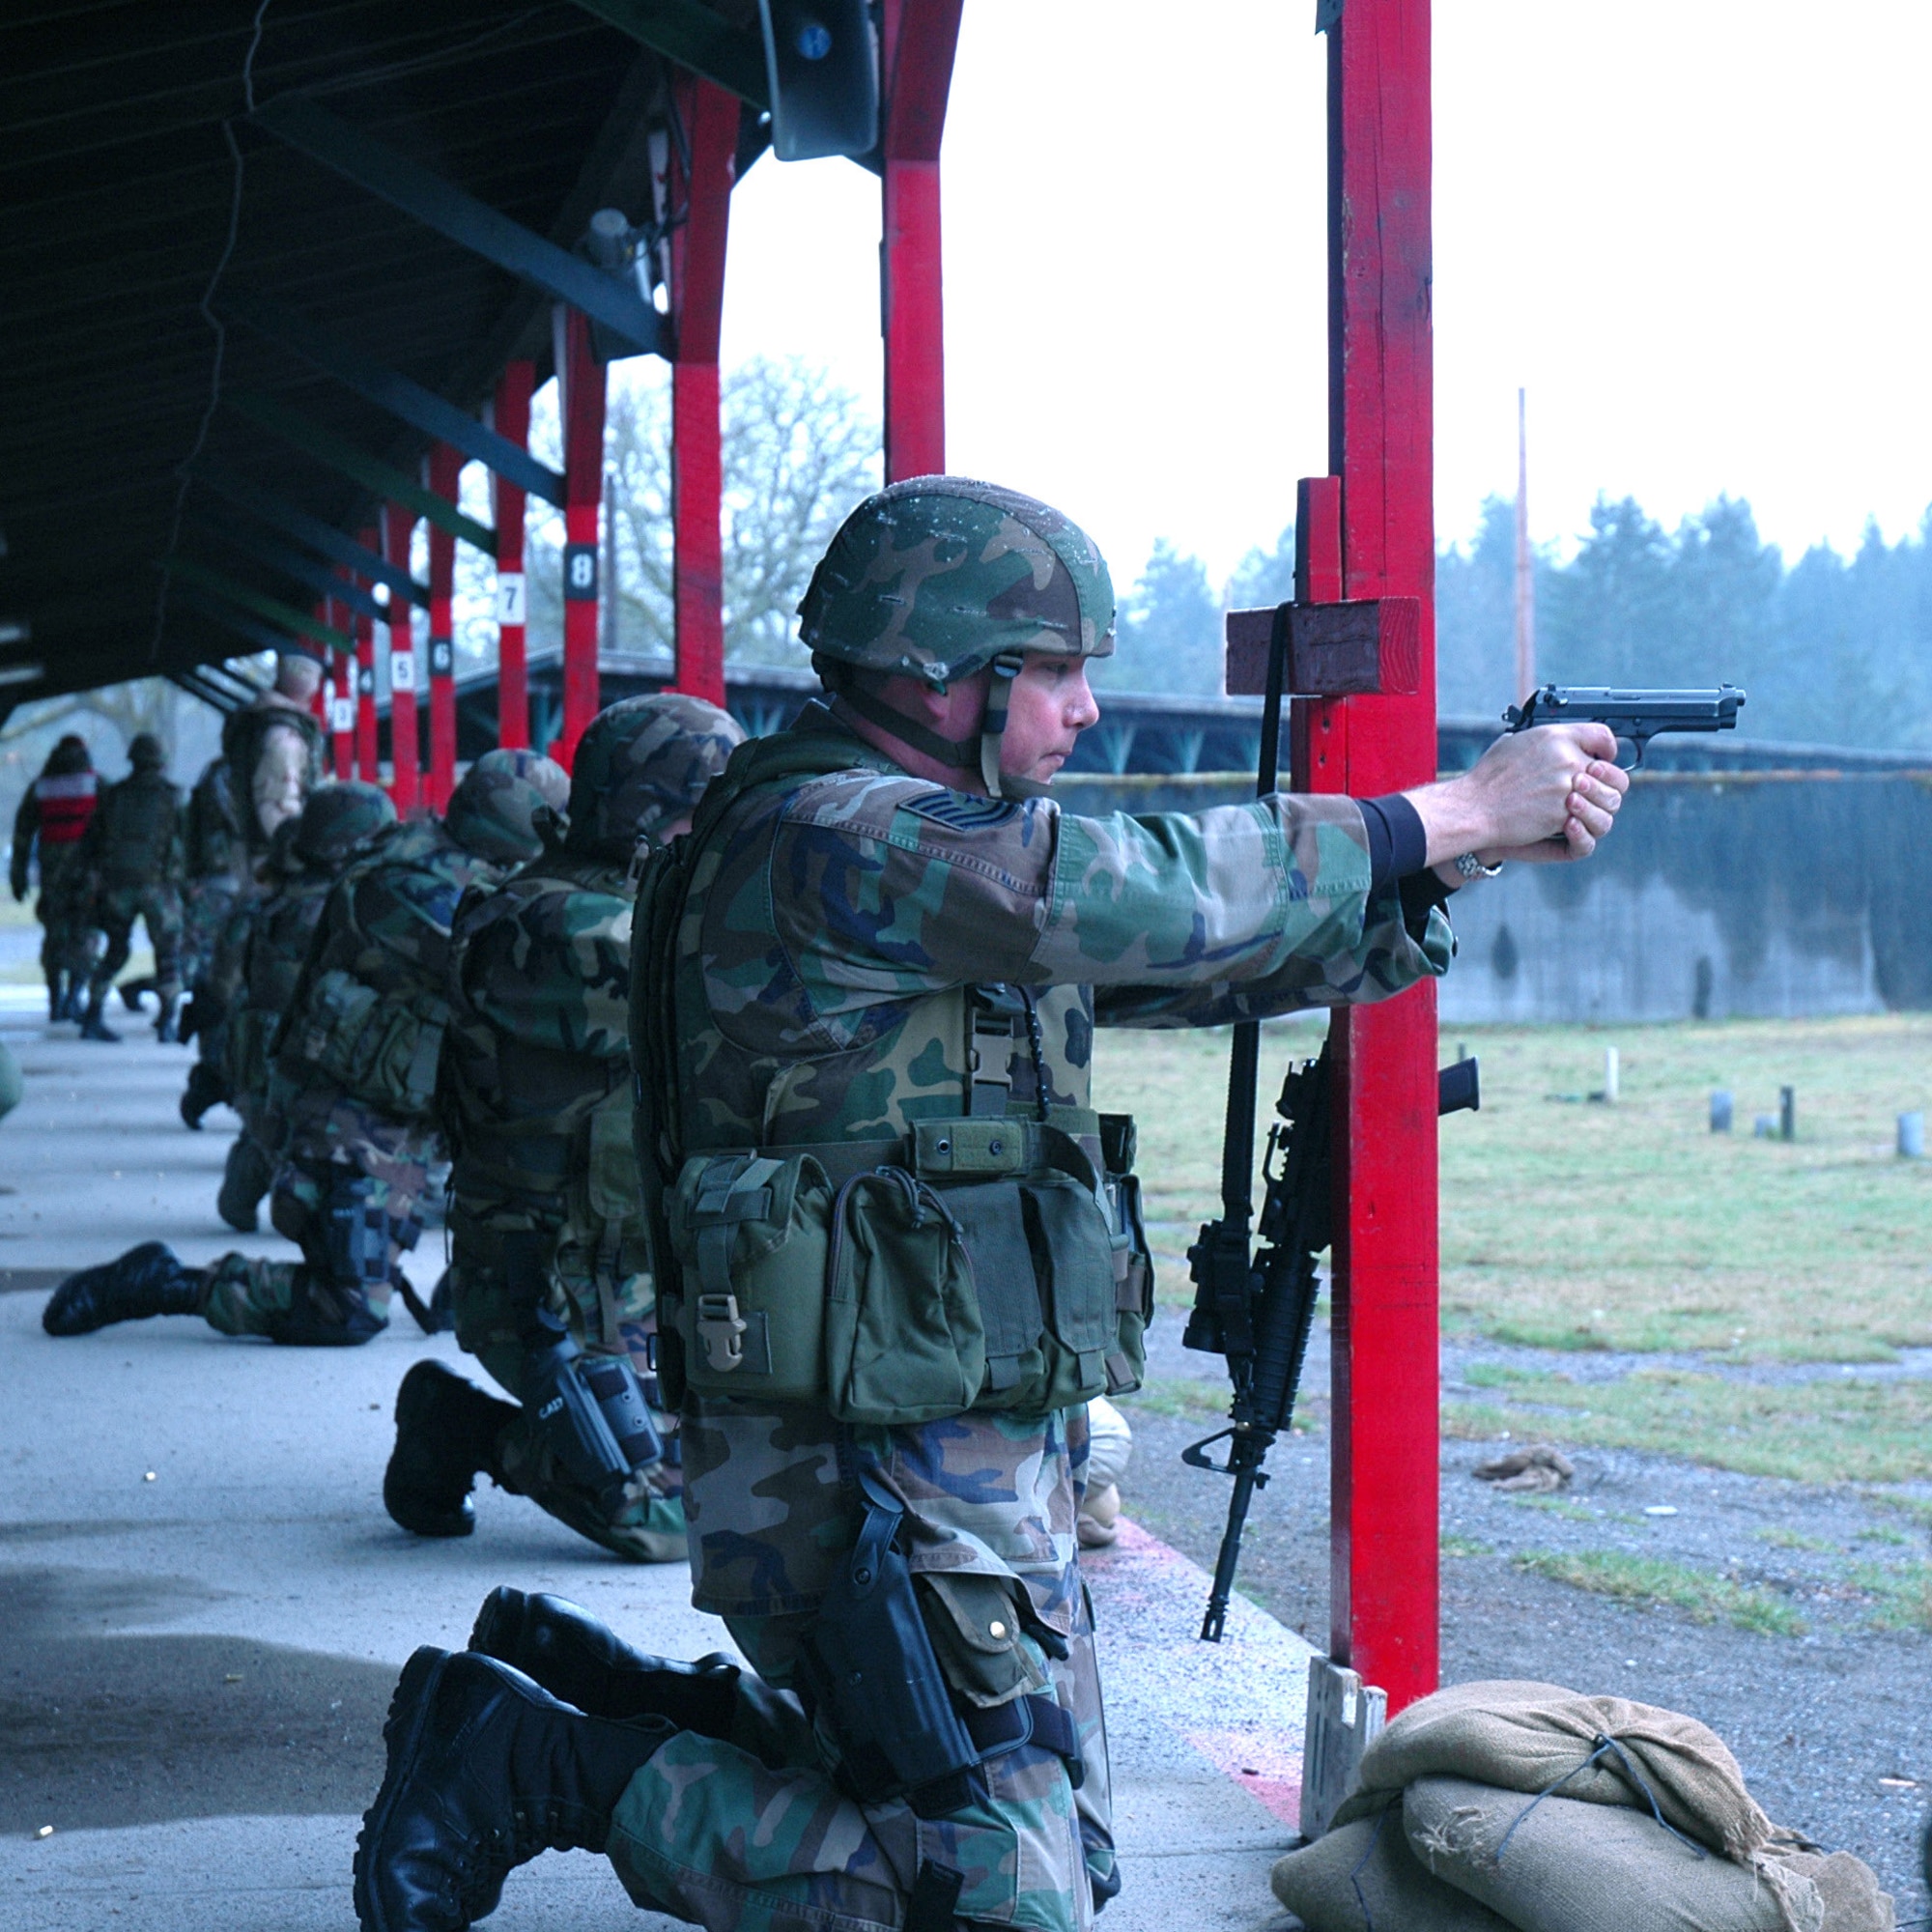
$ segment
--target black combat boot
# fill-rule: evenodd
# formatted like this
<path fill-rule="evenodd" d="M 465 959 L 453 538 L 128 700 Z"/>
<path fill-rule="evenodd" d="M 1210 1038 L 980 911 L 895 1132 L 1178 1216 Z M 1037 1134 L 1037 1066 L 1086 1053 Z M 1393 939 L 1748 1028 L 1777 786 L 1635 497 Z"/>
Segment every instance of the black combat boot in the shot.
<path fill-rule="evenodd" d="M 213 1107 L 228 1100 L 229 1095 L 225 1077 L 219 1067 L 206 1059 L 199 1059 L 189 1068 L 185 1091 L 180 1103 L 180 1112 L 185 1124 L 193 1130 L 201 1130 L 203 1118 Z"/>
<path fill-rule="evenodd" d="M 44 975 L 47 986 L 50 1023 L 61 1021 L 67 1017 L 68 1002 L 65 974 L 59 971 L 47 971 Z"/>
<path fill-rule="evenodd" d="M 72 1274 L 57 1288 L 43 1312 L 43 1326 L 52 1336 L 74 1336 L 121 1321 L 164 1315 L 200 1314 L 208 1271 L 185 1266 L 165 1244 L 153 1240 L 129 1250 L 113 1262 Z"/>
<path fill-rule="evenodd" d="M 523 1674 L 490 1658 L 418 1649 L 403 1670 L 384 1726 L 387 1771 L 358 1836 L 354 1870 L 354 1902 L 362 1932 L 459 1932 L 496 1909 L 507 1872 L 547 1850 L 605 1851 L 614 1807 L 634 1774 L 676 1732 L 661 1719 L 624 1723 L 589 1717 L 560 1703 Z"/>
<path fill-rule="evenodd" d="M 217 1197 L 216 1209 L 225 1223 L 239 1232 L 255 1233 L 259 1226 L 259 1204 L 273 1182 L 273 1163 L 253 1139 L 245 1132 L 231 1144 L 225 1164 L 223 1179 Z M 185 1094 L 182 1105 L 185 1119 L 194 1085 L 190 1079 L 189 1094 Z"/>
<path fill-rule="evenodd" d="M 679 1728 L 721 1739 L 730 1737 L 741 1671 L 731 1658 L 712 1653 L 694 1663 L 663 1659 L 632 1648 L 577 1605 L 550 1594 L 529 1594 L 501 1585 L 485 1600 L 469 1638 L 469 1650 L 505 1662 L 538 1682 L 549 1693 L 593 1716 L 617 1719 L 661 1717 Z"/>
<path fill-rule="evenodd" d="M 80 1019 L 80 1035 L 82 1038 L 119 1044 L 121 1037 L 105 1025 L 102 1015 L 105 988 L 97 988 L 91 991 L 87 1007 Z"/>
<path fill-rule="evenodd" d="M 179 1003 L 177 995 L 158 995 L 159 1009 L 156 1022 L 156 1035 L 160 1043 L 179 1043 L 178 1010 Z"/>
<path fill-rule="evenodd" d="M 496 1444 L 504 1427 L 522 1414 L 516 1405 L 491 1397 L 437 1360 L 425 1360 L 412 1367 L 400 1384 L 396 1406 L 397 1437 L 384 1481 L 384 1504 L 394 1521 L 414 1535 L 429 1537 L 467 1536 L 474 1529 L 474 1510 L 469 1496 L 477 1474 L 487 1472 L 501 1488 L 512 1488 L 502 1474 Z"/>

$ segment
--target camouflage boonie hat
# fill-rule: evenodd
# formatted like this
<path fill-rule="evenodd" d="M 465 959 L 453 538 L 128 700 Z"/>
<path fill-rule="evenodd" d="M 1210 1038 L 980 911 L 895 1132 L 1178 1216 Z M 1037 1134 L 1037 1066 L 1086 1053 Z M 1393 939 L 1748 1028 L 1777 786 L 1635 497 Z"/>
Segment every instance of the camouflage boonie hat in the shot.
<path fill-rule="evenodd" d="M 390 796 L 373 784 L 357 781 L 327 783 L 311 793 L 295 824 L 294 848 L 304 861 L 323 866 L 341 866 L 398 821 Z"/>
<path fill-rule="evenodd" d="M 128 744 L 128 754 L 130 765 L 136 770 L 157 770 L 165 765 L 165 753 L 158 740 L 154 734 L 144 731 L 136 735 Z"/>
<path fill-rule="evenodd" d="M 539 812 L 560 813 L 569 795 L 569 778 L 556 763 L 532 751 L 497 750 L 477 759 L 450 798 L 444 823 L 452 838 L 477 856 L 501 863 L 533 859 L 543 848 Z"/>
<path fill-rule="evenodd" d="M 685 694 L 668 693 L 620 700 L 599 713 L 586 728 L 575 754 L 570 798 L 569 849 L 627 859 L 641 838 L 659 842 L 665 828 L 690 813 L 746 733 L 728 714 L 705 700 Z"/>
<path fill-rule="evenodd" d="M 1039 652 L 1084 657 L 1112 654 L 1116 599 L 1105 560 L 1090 537 L 1062 513 L 1029 497 L 971 478 L 933 474 L 900 481 L 863 501 L 842 524 L 814 573 L 800 608 L 802 639 L 821 659 L 882 672 L 910 674 L 939 686 L 979 671 L 1003 654 Z"/>

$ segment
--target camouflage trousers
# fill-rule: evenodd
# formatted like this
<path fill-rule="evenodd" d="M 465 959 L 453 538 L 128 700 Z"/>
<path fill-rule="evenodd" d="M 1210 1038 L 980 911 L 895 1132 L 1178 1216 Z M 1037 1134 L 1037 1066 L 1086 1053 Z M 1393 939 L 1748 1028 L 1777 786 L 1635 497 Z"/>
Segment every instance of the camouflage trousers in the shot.
<path fill-rule="evenodd" d="M 35 911 L 43 929 L 41 964 L 50 981 L 58 974 L 67 974 L 76 982 L 85 982 L 94 965 L 97 929 L 92 923 L 85 868 L 77 861 L 75 846 L 42 848 L 40 856 L 40 885 Z"/>
<path fill-rule="evenodd" d="M 831 1747 L 801 1748 L 797 1727 L 724 1742 L 682 1731 L 634 1775 L 614 1812 L 607 1853 L 635 1903 L 723 1932 L 899 1932 L 922 1866 L 928 1861 L 962 1876 L 953 1917 L 978 1924 L 1037 1928 L 1037 1932 L 1087 1932 L 1096 1912 L 1119 1889 L 1113 1851 L 1107 1749 L 1091 1622 L 1082 1605 L 1064 1662 L 1037 1659 L 1052 1674 L 1054 1695 L 1078 1725 L 1085 1776 L 1077 1793 L 1060 1757 L 1030 1744 L 984 1766 L 985 1799 L 939 1820 L 920 1819 L 902 1803 L 864 1804 L 844 1794 L 825 1766 Z M 767 1682 L 782 1682 L 805 1619 L 726 1619 L 732 1637 Z"/>
<path fill-rule="evenodd" d="M 91 974 L 90 996 L 100 998 L 130 957 L 132 926 L 138 918 L 145 923 L 155 956 L 156 987 L 163 1002 L 178 998 L 182 987 L 180 963 L 183 921 L 180 894 L 172 884 L 102 888 L 96 895 L 92 911 L 94 923 L 106 935 L 106 951 Z"/>
<path fill-rule="evenodd" d="M 387 1324 L 392 1287 L 404 1252 L 413 1247 L 421 1230 L 417 1210 L 427 1185 L 428 1147 L 408 1129 L 388 1126 L 384 1147 L 371 1146 L 367 1132 L 357 1138 L 358 1160 L 337 1144 L 298 1134 L 275 1170 L 270 1204 L 272 1225 L 302 1251 L 300 1262 L 257 1259 L 231 1252 L 213 1264 L 202 1313 L 222 1334 L 259 1336 L 293 1346 L 350 1346 L 368 1341 Z M 342 1248 L 338 1223 L 330 1210 L 343 1205 L 353 1188 L 355 1208 L 382 1226 L 386 1237 L 386 1278 L 374 1280 L 354 1267 Z"/>
<path fill-rule="evenodd" d="M 539 1298 L 564 1317 L 574 1338 L 587 1354 L 629 1352 L 640 1377 L 646 1376 L 645 1342 L 654 1326 L 654 1292 L 648 1274 L 598 1268 L 595 1240 L 587 1242 L 569 1226 L 564 1211 L 533 1197 L 454 1190 L 449 1214 L 451 1304 L 458 1342 L 520 1404 L 526 1403 L 525 1332 Z M 548 1437 L 526 1410 L 498 1438 L 497 1452 L 505 1483 L 585 1538 L 627 1560 L 652 1563 L 683 1560 L 687 1553 L 685 1520 L 677 1487 L 680 1471 L 668 1465 L 637 1478 L 614 1516 L 590 1490 L 564 1470 Z M 672 1420 L 654 1410 L 661 1435 L 670 1437 Z"/>

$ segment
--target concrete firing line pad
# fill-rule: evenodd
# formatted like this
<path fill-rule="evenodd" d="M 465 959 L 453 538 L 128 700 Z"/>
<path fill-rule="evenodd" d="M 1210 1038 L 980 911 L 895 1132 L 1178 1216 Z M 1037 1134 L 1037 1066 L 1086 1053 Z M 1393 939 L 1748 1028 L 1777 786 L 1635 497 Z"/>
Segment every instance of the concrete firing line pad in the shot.
<path fill-rule="evenodd" d="M 286 1253 L 272 1234 L 236 1239 L 212 1208 L 233 1125 L 224 1109 L 192 1135 L 174 1112 L 188 1058 L 129 1018 L 122 1047 L 83 1043 L 6 999 L 0 1030 L 26 1068 L 27 1098 L 1 1125 L 0 1345 L 9 1398 L 0 1413 L 0 1614 L 12 1638 L 0 1690 L 0 1921 L 22 1932 L 298 1932 L 350 1924 L 349 1865 L 357 1817 L 381 1776 L 381 1719 L 397 1668 L 419 1642 L 460 1647 L 486 1590 L 504 1580 L 573 1597 L 642 1645 L 684 1657 L 728 1646 L 721 1624 L 691 1609 L 684 1566 L 635 1569 L 598 1553 L 526 1503 L 483 1487 L 472 1539 L 421 1543 L 393 1528 L 379 1503 L 396 1382 L 425 1353 L 460 1362 L 451 1338 L 422 1339 L 408 1319 L 361 1350 L 298 1350 L 224 1339 L 194 1320 L 156 1320 L 56 1342 L 39 1327 L 45 1288 L 57 1275 L 158 1236 L 197 1263 L 231 1247 Z M 1208 1580 L 1194 1565 L 1131 1526 L 1088 1567 L 1101 1638 L 1125 1889 L 1102 1921 L 1115 1932 L 1243 1932 L 1270 1916 L 1267 1866 L 1293 1836 L 1307 1646 L 1239 1598 L 1218 1649 L 1196 1640 Z M 674 1923 L 633 1909 L 601 1858 L 548 1856 L 513 1876 L 490 1926 L 519 1932 Z M 432 1229 L 411 1264 L 425 1288 L 441 1265 L 441 1236 Z"/>

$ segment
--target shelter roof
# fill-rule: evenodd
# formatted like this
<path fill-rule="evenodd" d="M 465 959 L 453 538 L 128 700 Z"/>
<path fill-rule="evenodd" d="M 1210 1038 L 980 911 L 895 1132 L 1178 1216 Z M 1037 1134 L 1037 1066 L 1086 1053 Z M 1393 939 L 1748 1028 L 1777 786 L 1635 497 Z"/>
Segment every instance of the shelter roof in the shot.
<path fill-rule="evenodd" d="M 650 218 L 652 135 L 675 137 L 668 62 L 640 43 L 653 14 L 716 28 L 741 51 L 750 0 L 610 0 L 602 6 L 438 0 L 229 0 L 184 9 L 135 0 L 28 0 L 0 18 L 0 255 L 7 286 L 0 334 L 0 717 L 16 702 L 155 672 L 179 676 L 273 640 L 265 608 L 211 593 L 206 572 L 271 606 L 312 609 L 317 589 L 286 567 L 295 547 L 251 512 L 271 504 L 350 533 L 374 520 L 375 491 L 316 452 L 334 440 L 414 478 L 432 438 L 259 325 L 263 313 L 321 329 L 333 346 L 475 415 L 506 359 L 527 355 L 549 373 L 553 296 L 438 231 L 271 128 L 293 107 L 390 165 L 414 166 L 544 242 L 574 250 L 601 207 Z M 748 106 L 741 161 L 762 145 L 757 114 Z"/>

